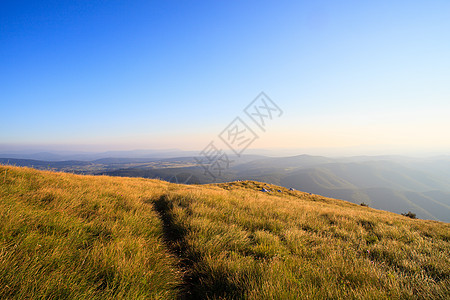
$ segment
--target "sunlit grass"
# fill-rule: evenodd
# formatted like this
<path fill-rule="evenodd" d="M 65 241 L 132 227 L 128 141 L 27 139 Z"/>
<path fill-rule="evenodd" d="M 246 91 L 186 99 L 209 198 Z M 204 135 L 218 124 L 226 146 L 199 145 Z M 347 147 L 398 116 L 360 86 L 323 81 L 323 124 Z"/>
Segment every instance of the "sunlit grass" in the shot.
<path fill-rule="evenodd" d="M 95 176 L 85 176 L 37 171 L 31 169 L 0 166 L 0 298 L 67 298 L 100 299 L 116 298 L 139 299 L 207 298 L 214 299 L 342 299 L 346 298 L 371 299 L 448 299 L 450 295 L 450 223 L 419 220 L 342 201 L 250 181 L 202 186 L 177 185 L 155 180 Z M 265 186 L 272 192 L 266 193 L 258 191 Z"/>
<path fill-rule="evenodd" d="M 146 180 L 85 176 L 37 171 L 30 169 L 10 167 L 0 167 L 1 172 L 0 207 L 0 298 L 32 299 L 45 298 L 82 298 L 87 299 L 126 298 L 132 299 L 147 298 L 159 298 L 172 299 L 177 293 L 176 287 L 180 284 L 180 276 L 175 266 L 175 259 L 163 245 L 161 223 L 157 215 L 145 200 L 164 187 L 162 182 Z"/>
<path fill-rule="evenodd" d="M 415 220 L 391 213 L 371 209 L 346 202 L 284 189 L 280 192 L 264 193 L 258 191 L 262 184 L 251 182 L 221 184 L 216 187 L 185 187 L 164 195 L 162 199 L 169 204 L 175 225 L 187 231 L 179 242 L 184 244 L 184 255 L 195 262 L 191 268 L 191 275 L 196 281 L 196 295 L 203 298 L 230 297 L 258 299 L 350 298 L 390 299 L 395 298 L 448 298 L 450 279 L 450 224 L 431 221 Z M 271 187 L 271 191 L 278 191 L 278 187 Z"/>

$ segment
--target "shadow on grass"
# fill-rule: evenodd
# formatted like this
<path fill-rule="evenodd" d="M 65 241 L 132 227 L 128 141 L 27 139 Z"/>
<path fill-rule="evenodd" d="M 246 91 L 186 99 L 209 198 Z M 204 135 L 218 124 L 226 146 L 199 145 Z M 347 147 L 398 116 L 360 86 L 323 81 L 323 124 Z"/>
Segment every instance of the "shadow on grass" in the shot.
<path fill-rule="evenodd" d="M 179 299 L 240 299 L 244 298 L 244 292 L 228 280 L 227 274 L 212 270 L 203 261 L 200 253 L 194 249 L 190 248 L 185 238 L 189 232 L 189 228 L 186 224 L 182 224 L 177 218 L 173 210 L 175 206 L 182 207 L 188 215 L 191 214 L 190 205 L 190 199 L 180 197 L 182 196 L 171 197 L 167 195 L 164 195 L 153 201 L 154 208 L 158 213 L 163 223 L 163 229 L 165 242 L 172 253 L 178 257 L 180 261 L 179 266 L 183 273 L 183 283 L 180 287 L 180 295 Z"/>

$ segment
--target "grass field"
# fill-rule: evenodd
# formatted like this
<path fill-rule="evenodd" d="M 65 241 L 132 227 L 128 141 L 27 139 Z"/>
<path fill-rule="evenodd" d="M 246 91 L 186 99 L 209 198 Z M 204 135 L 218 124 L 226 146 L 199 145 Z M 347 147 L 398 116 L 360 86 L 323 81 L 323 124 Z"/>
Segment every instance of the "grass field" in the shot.
<path fill-rule="evenodd" d="M 0 299 L 109 299 L 113 298 L 134 299 L 337 299 L 448 299 L 450 295 L 450 224 L 433 221 L 418 220 L 341 201 L 250 181 L 198 186 L 178 185 L 156 180 L 99 176 L 82 176 L 63 173 L 55 173 L 24 168 L 0 166 Z M 266 193 L 258 191 L 267 186 L 272 192 Z"/>

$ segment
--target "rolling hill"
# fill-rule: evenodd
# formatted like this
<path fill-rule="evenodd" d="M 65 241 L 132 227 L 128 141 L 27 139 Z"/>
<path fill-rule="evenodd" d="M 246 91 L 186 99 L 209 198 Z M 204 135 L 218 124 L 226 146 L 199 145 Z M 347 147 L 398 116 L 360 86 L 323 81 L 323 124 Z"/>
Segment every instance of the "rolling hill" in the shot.
<path fill-rule="evenodd" d="M 125 176 L 151 178 L 158 178 L 174 182 L 202 183 L 225 182 L 235 180 L 253 180 L 266 182 L 286 187 L 290 187 L 312 193 L 345 200 L 358 204 L 363 202 L 375 208 L 400 213 L 413 210 L 420 218 L 450 222 L 450 161 L 447 157 L 442 157 L 427 159 L 417 159 L 402 157 L 364 157 L 332 158 L 304 155 L 299 156 L 276 158 L 256 158 L 250 161 L 238 161 L 217 178 L 210 177 L 199 167 L 147 168 L 139 166 L 128 168 L 121 168 L 100 173 L 115 176 Z"/>
<path fill-rule="evenodd" d="M 5 299 L 206 299 L 309 299 L 313 298 L 396 299 L 449 299 L 450 292 L 450 224 L 434 221 L 420 220 L 347 202 L 256 181 L 240 181 L 202 185 L 185 185 L 150 179 L 78 175 L 0 165 L 0 298 Z M 329 185 L 345 183 L 329 181 Z"/>
<path fill-rule="evenodd" d="M 238 180 L 256 180 L 298 189 L 308 192 L 345 200 L 358 204 L 363 202 L 375 208 L 400 213 L 412 210 L 420 218 L 450 222 L 450 158 L 446 156 L 420 159 L 398 156 L 361 156 L 337 158 L 303 155 L 288 157 L 272 158 L 254 155 L 244 155 L 239 159 L 235 159 L 229 168 L 223 171 L 220 177 L 213 178 L 204 172 L 203 168 L 197 166 L 195 157 L 151 158 L 106 157 L 90 161 L 46 161 L 11 158 L 0 158 L 0 163 L 22 166 L 29 166 L 39 169 L 70 172 L 81 174 L 100 174 L 127 177 L 138 177 L 160 179 L 176 183 L 200 184 Z"/>

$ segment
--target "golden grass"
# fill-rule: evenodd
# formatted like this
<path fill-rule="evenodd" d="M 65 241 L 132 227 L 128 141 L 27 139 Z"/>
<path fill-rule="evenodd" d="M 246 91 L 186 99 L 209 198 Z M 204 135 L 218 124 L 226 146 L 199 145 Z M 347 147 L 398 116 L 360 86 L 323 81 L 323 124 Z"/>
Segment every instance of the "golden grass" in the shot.
<path fill-rule="evenodd" d="M 450 228 L 449 224 L 432 221 L 414 220 L 395 214 L 363 207 L 347 202 L 299 192 L 289 192 L 285 189 L 271 186 L 271 190 L 283 190 L 268 194 L 256 191 L 266 184 L 251 182 L 219 184 L 214 187 L 187 187 L 167 194 L 164 200 L 173 205 L 170 213 L 175 215 L 177 225 L 186 228 L 186 234 L 181 241 L 186 244 L 189 256 L 196 257 L 193 271 L 201 286 L 199 293 L 200 297 L 231 297 L 257 299 L 349 298 L 371 298 L 375 299 L 406 298 L 446 299 L 449 295 L 450 273 Z"/>
<path fill-rule="evenodd" d="M 136 299 L 143 298 L 162 298 L 169 299 L 176 296 L 181 277 L 175 266 L 176 259 L 167 250 L 162 241 L 162 226 L 158 216 L 146 201 L 165 187 L 163 182 L 134 179 L 82 176 L 2 166 L 0 184 L 0 298 L 32 299 L 45 298 L 72 298 L 95 299 L 120 298 Z"/>
<path fill-rule="evenodd" d="M 84 176 L 38 171 L 22 168 L 0 166 L 0 298 L 84 298 L 171 299 L 175 298 L 244 299 L 448 299 L 450 295 L 450 224 L 433 221 L 418 220 L 341 201 L 269 185 L 271 194 L 258 191 L 267 184 L 249 181 L 200 186 L 179 185 L 148 179 Z"/>

